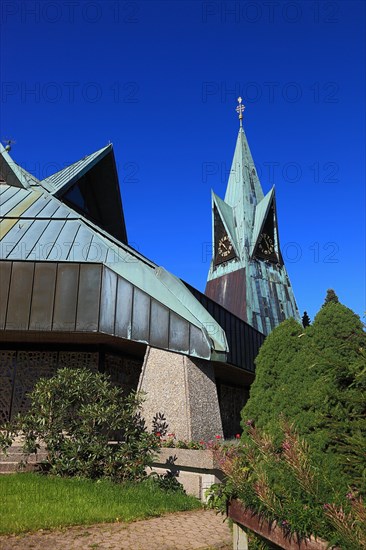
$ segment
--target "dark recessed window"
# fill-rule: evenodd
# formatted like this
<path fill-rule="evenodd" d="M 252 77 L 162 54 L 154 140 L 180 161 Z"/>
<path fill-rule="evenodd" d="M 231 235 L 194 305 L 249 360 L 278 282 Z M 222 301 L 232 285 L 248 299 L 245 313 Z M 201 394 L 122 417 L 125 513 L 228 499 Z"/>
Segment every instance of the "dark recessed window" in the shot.
<path fill-rule="evenodd" d="M 84 212 L 88 213 L 89 211 L 87 207 L 85 202 L 85 198 L 83 196 L 78 184 L 75 184 L 64 196 L 64 198 L 68 201 L 72 203 L 77 207 Z"/>

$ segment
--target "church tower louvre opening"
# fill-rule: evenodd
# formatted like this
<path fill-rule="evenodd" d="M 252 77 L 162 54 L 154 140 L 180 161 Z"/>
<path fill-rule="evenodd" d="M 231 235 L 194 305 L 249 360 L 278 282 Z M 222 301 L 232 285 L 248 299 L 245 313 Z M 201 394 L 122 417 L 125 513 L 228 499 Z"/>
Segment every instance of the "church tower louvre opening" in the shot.
<path fill-rule="evenodd" d="M 275 190 L 274 186 L 265 196 L 261 186 L 243 127 L 243 116 L 244 106 L 239 96 L 237 109 L 240 125 L 224 201 L 212 191 L 212 228 L 213 254 L 207 280 L 205 294 L 251 326 L 266 335 L 285 319 L 292 317 L 300 322 L 300 317 L 293 291 L 281 253 L 279 235 Z"/>

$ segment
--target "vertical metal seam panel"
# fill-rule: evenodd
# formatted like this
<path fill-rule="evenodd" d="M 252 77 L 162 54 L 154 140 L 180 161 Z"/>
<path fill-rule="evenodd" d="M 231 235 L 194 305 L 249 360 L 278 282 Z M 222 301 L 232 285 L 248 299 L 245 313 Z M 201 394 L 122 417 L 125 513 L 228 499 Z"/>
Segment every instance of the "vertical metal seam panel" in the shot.
<path fill-rule="evenodd" d="M 50 313 L 50 326 L 49 331 L 52 331 L 53 323 L 53 315 L 55 303 L 55 293 L 57 273 L 57 264 L 54 262 L 35 262 L 34 276 L 33 285 L 32 300 L 30 308 L 30 321 L 32 317 L 33 302 L 35 294 L 34 291 L 34 287 L 36 279 L 37 266 L 47 265 L 47 267 L 56 265 L 55 274 L 53 278 L 53 284 L 51 289 L 50 287 L 50 296 L 52 296 L 52 310 Z M 29 330 L 31 330 L 31 322 L 29 325 Z M 48 280 L 48 285 L 50 284 Z"/>
<path fill-rule="evenodd" d="M 55 309 L 56 295 L 56 291 L 58 279 L 59 266 L 59 262 L 56 262 L 56 271 L 54 287 L 53 295 L 54 293 L 53 300 L 52 314 L 51 325 L 51 333 L 54 329 L 54 317 Z"/>
<path fill-rule="evenodd" d="M 102 303 L 102 293 L 103 281 L 104 271 L 104 267 L 103 263 L 100 267 L 99 265 L 100 274 L 99 293 L 99 311 L 97 317 L 97 332 L 101 331 L 100 330 L 100 319 Z M 117 297 L 115 297 L 115 302 L 117 301 Z"/>
<path fill-rule="evenodd" d="M 170 347 L 171 342 L 169 341 L 171 340 L 170 337 L 171 317 L 171 311 L 169 307 L 168 310 L 168 342 L 168 350 L 172 349 Z"/>
<path fill-rule="evenodd" d="M 35 262 L 31 262 L 33 263 L 32 281 L 31 294 L 29 305 L 28 317 L 27 330 L 29 330 L 30 324 L 30 319 L 32 306 L 34 290 L 34 286 L 35 270 Z"/>
<path fill-rule="evenodd" d="M 134 313 L 134 303 L 135 291 L 135 287 L 132 283 L 131 304 L 131 324 L 129 340 L 130 339 L 132 340 L 133 331 Z"/>
<path fill-rule="evenodd" d="M 78 271 L 77 269 L 78 277 L 77 283 L 76 300 L 75 314 L 74 323 L 74 331 L 76 332 L 77 317 L 78 307 L 79 297 L 80 279 L 80 264 L 76 264 L 78 265 Z"/>
<path fill-rule="evenodd" d="M 151 322 L 152 318 L 151 314 L 152 310 L 152 305 L 153 299 L 150 295 L 149 298 L 149 313 L 148 330 L 148 337 L 147 339 L 149 343 L 151 340 Z"/>
<path fill-rule="evenodd" d="M 120 277 L 117 274 L 116 276 L 117 280 L 116 281 L 116 294 L 114 308 L 114 313 L 113 332 L 113 336 L 117 335 L 116 334 L 116 328 L 117 312 L 118 294 L 118 289 Z M 103 269 L 110 269 L 105 267 L 107 266 L 103 266 Z"/>
<path fill-rule="evenodd" d="M 7 301 L 5 313 L 4 326 L 4 331 L 7 324 L 8 309 L 9 305 L 10 291 L 11 282 L 13 274 L 13 266 L 14 262 L 12 261 L 11 260 L 10 276 L 8 290 L 7 297 Z"/>
<path fill-rule="evenodd" d="M 235 319 L 235 337 L 237 342 L 238 352 L 238 362 L 241 357 L 243 357 L 242 351 L 241 338 L 241 333 L 239 324 L 237 319 Z"/>
<path fill-rule="evenodd" d="M 234 347 L 234 352 L 235 364 L 238 364 L 238 343 L 236 337 L 235 329 L 236 327 L 236 322 L 235 324 L 236 317 L 232 316 L 231 319 L 231 328 L 234 339 L 234 344 L 233 349 Z"/>

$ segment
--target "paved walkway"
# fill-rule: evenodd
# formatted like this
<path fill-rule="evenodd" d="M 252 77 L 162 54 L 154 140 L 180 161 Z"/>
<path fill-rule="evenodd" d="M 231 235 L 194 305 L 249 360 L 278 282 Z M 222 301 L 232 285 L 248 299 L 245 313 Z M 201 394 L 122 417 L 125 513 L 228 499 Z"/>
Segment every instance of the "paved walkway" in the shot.
<path fill-rule="evenodd" d="M 87 550 L 92 549 L 137 550 L 204 550 L 213 549 L 228 550 L 232 549 L 231 534 L 227 522 L 223 523 L 223 517 L 212 511 L 198 510 L 200 511 L 174 513 L 162 517 L 125 524 L 119 523 L 93 525 L 89 527 L 79 526 L 56 531 L 39 531 L 35 533 L 16 536 L 0 536 L 0 550 Z"/>

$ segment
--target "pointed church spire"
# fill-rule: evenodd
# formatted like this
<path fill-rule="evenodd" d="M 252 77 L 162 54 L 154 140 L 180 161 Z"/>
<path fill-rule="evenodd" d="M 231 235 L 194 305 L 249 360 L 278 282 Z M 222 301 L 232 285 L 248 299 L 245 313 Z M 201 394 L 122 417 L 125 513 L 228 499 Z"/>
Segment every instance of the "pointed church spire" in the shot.
<path fill-rule="evenodd" d="M 212 207 L 213 223 L 213 255 L 205 293 L 236 315 L 266 335 L 285 318 L 291 317 L 300 320 L 296 303 L 280 250 L 277 214 L 274 187 L 264 196 L 242 124 L 244 107 L 239 96 L 237 109 L 240 125 L 237 140 L 224 201 L 213 193 Z"/>
<path fill-rule="evenodd" d="M 227 187 L 224 200 L 228 204 L 235 210 L 236 219 L 240 222 L 245 219 L 250 229 L 254 223 L 255 206 L 262 200 L 264 196 L 253 159 L 242 124 L 244 106 L 238 97 L 238 105 L 236 109 L 239 114 L 240 126 L 238 134 Z M 244 234 L 244 228 L 241 229 L 242 240 L 243 242 Z M 247 229 L 245 233 L 248 234 Z"/>

